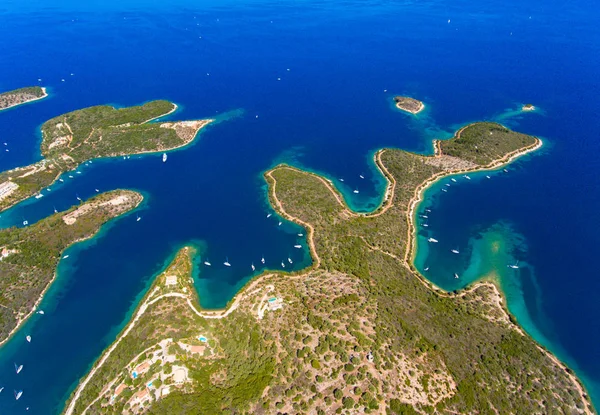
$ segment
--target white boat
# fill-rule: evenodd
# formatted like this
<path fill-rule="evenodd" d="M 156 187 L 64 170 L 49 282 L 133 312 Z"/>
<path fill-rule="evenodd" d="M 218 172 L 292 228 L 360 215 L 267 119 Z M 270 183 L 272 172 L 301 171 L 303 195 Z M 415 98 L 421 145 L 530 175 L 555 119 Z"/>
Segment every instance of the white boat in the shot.
<path fill-rule="evenodd" d="M 37 194 L 35 197 L 35 199 L 40 199 L 44 197 L 43 194 Z"/>
<path fill-rule="evenodd" d="M 429 217 L 426 215 L 420 215 L 420 217 L 428 219 L 427 218 Z"/>
<path fill-rule="evenodd" d="M 458 249 L 452 249 L 451 252 L 455 254 L 459 254 L 460 253 Z"/>
<path fill-rule="evenodd" d="M 285 266 L 284 262 L 281 262 L 282 269 L 283 268 L 285 268 Z"/>
<path fill-rule="evenodd" d="M 431 213 L 431 209 L 425 209 L 425 212 Z"/>
<path fill-rule="evenodd" d="M 269 218 L 273 215 L 270 213 L 269 214 L 268 213 L 266 217 Z"/>
<path fill-rule="evenodd" d="M 454 273 L 454 277 L 455 279 L 459 279 L 459 277 L 457 273 Z"/>
<path fill-rule="evenodd" d="M 423 269 L 425 270 L 423 271 L 428 271 L 429 269 L 429 267 L 427 267 Z"/>
<path fill-rule="evenodd" d="M 28 225 L 28 221 L 26 220 L 24 220 L 23 223 L 24 226 L 27 226 Z"/>
<path fill-rule="evenodd" d="M 364 179 L 364 176 L 363 175 L 359 175 L 360 178 L 363 179 Z"/>
<path fill-rule="evenodd" d="M 76 196 L 76 197 L 78 201 L 82 201 L 82 199 L 78 196 Z"/>
<path fill-rule="evenodd" d="M 54 213 L 58 213 L 57 209 L 55 207 L 54 209 Z"/>
<path fill-rule="evenodd" d="M 76 174 L 81 174 L 81 172 L 80 171 L 76 171 Z"/>
<path fill-rule="evenodd" d="M 301 245 L 297 244 L 298 245 L 294 245 L 294 248 L 300 249 L 303 247 Z"/>
<path fill-rule="evenodd" d="M 23 392 L 22 390 L 16 391 L 15 389 L 14 393 L 15 397 L 15 400 L 20 400 L 18 399 L 22 396 Z"/>
<path fill-rule="evenodd" d="M 142 217 L 138 216 L 137 215 L 136 222 L 138 222 L 142 219 L 140 218 Z"/>
<path fill-rule="evenodd" d="M 69 258 L 69 255 L 65 255 L 64 257 L 63 255 L 63 259 L 65 259 Z"/>
<path fill-rule="evenodd" d="M 358 194 L 359 192 L 357 189 L 353 191 L 353 193 Z"/>
<path fill-rule="evenodd" d="M 64 181 L 61 177 L 59 180 L 60 182 L 64 182 Z"/>
<path fill-rule="evenodd" d="M 230 267 L 231 265 L 228 260 L 228 258 L 226 258 L 226 261 L 224 263 L 225 266 Z"/>
<path fill-rule="evenodd" d="M 431 237 L 429 239 L 428 237 L 428 242 L 433 243 L 438 243 L 438 240 L 435 239 Z"/>
<path fill-rule="evenodd" d="M 515 269 L 519 269 L 518 263 L 520 262 L 518 260 L 515 264 L 512 264 L 506 265 L 510 268 Z"/>
<path fill-rule="evenodd" d="M 278 226 L 281 226 L 282 224 L 282 223 L 280 220 L 278 223 Z"/>
<path fill-rule="evenodd" d="M 251 267 L 252 271 L 255 271 L 255 267 L 253 263 L 252 262 Z"/>
<path fill-rule="evenodd" d="M 29 335 L 26 336 L 26 341 L 30 343 L 31 341 L 31 336 Z"/>
<path fill-rule="evenodd" d="M 443 188 L 441 189 L 443 192 L 447 192 L 447 190 Z"/>
<path fill-rule="evenodd" d="M 264 264 L 265 264 L 265 262 L 264 255 L 261 259 L 261 263 Z"/>
<path fill-rule="evenodd" d="M 43 310 L 39 310 L 38 312 L 37 310 L 37 314 L 44 315 L 44 311 Z"/>
<path fill-rule="evenodd" d="M 452 178 L 451 177 L 451 181 L 456 182 L 457 182 L 456 179 Z"/>
<path fill-rule="evenodd" d="M 427 227 L 430 226 L 426 223 L 423 223 L 422 225 L 423 227 Z"/>
<path fill-rule="evenodd" d="M 301 233 L 296 234 L 300 237 L 305 236 Z"/>
<path fill-rule="evenodd" d="M 3 391 L 4 387 L 0 387 L 0 393 Z"/>
<path fill-rule="evenodd" d="M 18 375 L 22 370 L 23 368 L 23 365 L 17 365 L 15 362 L 14 364 L 15 370 Z"/>
<path fill-rule="evenodd" d="M 446 183 L 445 185 L 446 187 L 450 187 L 450 184 Z"/>
<path fill-rule="evenodd" d="M 471 180 L 471 179 L 468 175 L 464 175 L 464 176 L 467 180 Z"/>
<path fill-rule="evenodd" d="M 492 178 L 488 175 L 486 175 L 486 178 L 488 179 Z"/>
<path fill-rule="evenodd" d="M 167 161 L 167 154 L 165 153 L 163 153 L 162 159 L 163 163 Z"/>
<path fill-rule="evenodd" d="M 96 191 L 98 194 L 99 190 L 100 189 L 95 189 L 95 193 Z"/>
<path fill-rule="evenodd" d="M 75 178 L 71 175 L 67 176 L 71 179 Z"/>
<path fill-rule="evenodd" d="M 293 264 L 293 260 L 292 262 L 291 258 L 288 257 L 288 262 L 291 264 Z"/>
<path fill-rule="evenodd" d="M 203 262 L 205 263 L 204 264 L 207 266 L 211 266 L 211 263 L 207 260 Z"/>
<path fill-rule="evenodd" d="M 506 168 L 502 170 L 505 172 L 506 174 L 508 171 Z"/>
<path fill-rule="evenodd" d="M 340 182 L 344 182 L 344 179 L 342 178 L 339 179 Z"/>

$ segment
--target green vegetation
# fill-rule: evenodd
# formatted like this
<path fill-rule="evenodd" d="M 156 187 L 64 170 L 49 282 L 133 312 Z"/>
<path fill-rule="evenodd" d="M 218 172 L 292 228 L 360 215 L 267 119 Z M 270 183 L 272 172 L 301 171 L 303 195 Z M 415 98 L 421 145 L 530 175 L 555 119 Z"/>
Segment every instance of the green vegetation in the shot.
<path fill-rule="evenodd" d="M 121 156 L 149 152 L 158 152 L 180 147 L 192 141 L 200 129 L 212 121 L 211 120 L 165 123 L 150 123 L 150 121 L 168 113 L 176 108 L 175 104 L 162 100 L 148 102 L 144 105 L 118 109 L 108 106 L 95 106 L 63 114 L 44 123 L 41 128 L 43 137 L 41 148 L 44 159 L 32 165 L 0 173 L 0 185 L 11 182 L 19 187 L 8 195 L 0 199 L 0 212 L 17 202 L 32 195 L 53 183 L 61 173 L 74 169 L 82 162 L 95 158 Z"/>
<path fill-rule="evenodd" d="M 0 311 L 0 341 L 6 339 L 9 334 L 32 309 L 36 301 L 51 281 L 62 253 L 68 246 L 79 240 L 87 238 L 96 233 L 100 226 L 109 220 L 137 206 L 142 198 L 138 193 L 118 190 L 101 194 L 77 207 L 53 215 L 25 228 L 11 228 L 0 231 Z M 117 205 L 106 202 L 120 198 L 121 203 Z M 70 217 L 76 219 L 70 225 L 63 219 Z"/>
<path fill-rule="evenodd" d="M 34 86 L 32 87 L 26 87 L 5 92 L 0 94 L 0 110 L 1 110 L 18 105 L 43 97 L 45 93 L 43 88 L 38 86 Z"/>
<path fill-rule="evenodd" d="M 499 159 L 516 150 L 534 145 L 537 141 L 534 137 L 509 130 L 501 125 L 496 123 L 487 123 L 475 123 L 465 127 L 459 131 L 460 139 L 453 139 L 439 142 L 443 154 L 449 155 L 473 162 L 480 165 L 485 165 Z"/>
<path fill-rule="evenodd" d="M 117 357 L 106 362 L 110 375 L 92 377 L 93 389 L 84 389 L 84 397 L 76 403 L 79 410 L 90 404 L 118 371 L 145 348 L 166 338 L 189 339 L 202 332 L 210 337 L 212 354 L 194 358 L 179 353 L 176 358 L 189 368 L 192 380 L 158 400 L 153 398 L 149 414 L 243 413 L 272 414 L 329 413 L 377 413 L 400 414 L 431 413 L 580 413 L 591 410 L 567 372 L 557 365 L 530 338 L 521 334 L 498 305 L 498 293 L 492 285 L 481 285 L 459 294 L 437 292 L 402 260 L 410 245 L 408 207 L 417 187 L 432 176 L 452 171 L 429 158 L 397 150 L 385 150 L 377 156 L 396 183 L 389 207 L 380 209 L 377 216 L 354 214 L 338 201 L 328 184 L 315 175 L 281 165 L 266 175 L 273 206 L 283 206 L 283 213 L 314 228 L 313 240 L 321 266 L 297 276 L 265 275 L 244 289 L 234 312 L 222 319 L 209 319 L 196 315 L 182 298 L 170 297 L 154 304 L 149 316 L 140 321 L 126 349 L 118 349 Z M 470 127 L 489 137 L 485 145 L 504 149 L 497 157 L 523 148 L 520 135 L 496 134 L 497 125 L 484 123 Z M 105 394 L 93 404 L 91 413 L 145 412 L 126 397 L 112 405 Z M 450 141 L 466 160 L 488 164 L 495 160 L 484 158 L 477 148 L 455 142 L 465 139 L 472 144 L 470 134 Z M 283 300 L 282 309 L 260 312 L 271 295 Z"/>

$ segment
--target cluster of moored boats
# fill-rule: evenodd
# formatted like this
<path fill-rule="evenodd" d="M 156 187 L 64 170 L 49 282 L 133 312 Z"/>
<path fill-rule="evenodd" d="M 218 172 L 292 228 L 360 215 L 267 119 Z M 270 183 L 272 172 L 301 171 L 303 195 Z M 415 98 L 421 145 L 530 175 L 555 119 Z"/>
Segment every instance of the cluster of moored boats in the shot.
<path fill-rule="evenodd" d="M 354 188 L 356 189 L 352 192 L 355 194 L 358 194 L 359 192 L 358 188 Z M 359 176 L 360 179 L 364 179 L 365 178 L 361 173 Z M 346 181 L 342 178 L 337 179 L 341 182 L 345 182 Z"/>
<path fill-rule="evenodd" d="M 14 369 L 17 375 L 20 374 L 24 367 L 24 366 L 25 365 L 21 364 L 14 363 Z M 19 400 L 23 394 L 23 390 L 16 390 L 15 388 L 14 392 L 14 396 L 15 400 Z M 29 343 L 31 343 L 32 339 L 31 335 L 27 335 L 25 339 Z M 39 310 L 35 313 L 38 314 L 44 315 L 44 310 Z M 2 393 L 5 387 L 1 386 L 0 389 L 0 393 Z"/>
<path fill-rule="evenodd" d="M 423 213 L 419 214 L 419 217 L 426 220 L 429 218 L 429 213 L 431 213 L 431 209 L 426 208 Z M 519 269 L 518 261 L 514 264 L 508 264 L 507 267 L 514 269 Z M 426 239 L 430 243 L 437 243 L 440 241 L 430 236 Z M 450 250 L 451 253 L 456 254 L 460 254 L 460 251 L 458 247 L 455 247 Z M 443 192 L 447 192 L 447 187 L 451 187 L 451 183 L 445 183 L 443 188 L 441 189 Z M 421 226 L 428 228 L 429 224 L 425 221 L 421 222 Z M 472 179 L 466 174 L 462 176 L 467 180 L 471 180 Z M 424 272 L 429 271 L 430 267 L 425 265 Z M 454 272 L 454 278 L 458 279 L 460 278 L 458 274 Z M 450 178 L 450 181 L 455 183 L 458 181 L 454 178 Z M 507 168 L 502 170 L 506 173 L 508 172 Z M 490 175 L 486 175 L 486 179 L 490 179 Z"/>

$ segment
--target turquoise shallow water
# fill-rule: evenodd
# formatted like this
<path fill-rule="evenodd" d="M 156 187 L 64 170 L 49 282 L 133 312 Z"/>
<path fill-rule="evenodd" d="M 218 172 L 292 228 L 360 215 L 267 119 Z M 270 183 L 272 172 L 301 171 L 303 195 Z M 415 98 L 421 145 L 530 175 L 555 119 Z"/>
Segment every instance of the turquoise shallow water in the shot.
<path fill-rule="evenodd" d="M 0 113 L 0 142 L 7 142 L 10 152 L 0 152 L 0 170 L 38 161 L 41 122 L 64 112 L 95 104 L 132 105 L 159 98 L 171 99 L 181 107 L 170 120 L 221 116 L 222 122 L 206 129 L 192 146 L 172 153 L 164 164 L 159 155 L 95 161 L 40 200 L 26 201 L 0 216 L 0 227 L 36 220 L 95 194 L 94 189 L 132 188 L 143 192 L 147 199 L 138 211 L 112 221 L 96 238 L 69 249 L 69 259 L 60 263 L 57 280 L 42 303 L 46 315 L 33 317 L 0 352 L 0 413 L 58 413 L 71 389 L 123 325 L 150 281 L 182 244 L 202 241 L 213 268 L 199 268 L 196 281 L 203 307 L 222 307 L 251 276 L 250 264 L 264 255 L 271 269 L 291 255 L 296 271 L 311 263 L 307 251 L 292 249 L 301 240 L 298 226 L 270 217 L 262 172 L 281 160 L 326 175 L 339 187 L 352 209 L 368 212 L 380 203 L 384 182 L 371 163 L 374 150 L 387 146 L 428 153 L 432 138 L 448 138 L 456 128 L 470 121 L 490 119 L 545 138 L 549 144 L 542 152 L 512 165 L 508 174 L 493 174 L 491 180 L 462 181 L 441 197 L 432 186 L 423 205 L 433 204 L 429 229 L 441 241 L 437 247 L 419 245 L 418 260 L 432 265 L 428 278 L 449 290 L 495 269 L 518 321 L 534 336 L 579 371 L 596 402 L 600 396 L 599 309 L 594 293 L 600 288 L 593 259 L 600 246 L 600 193 L 596 170 L 600 166 L 596 98 L 600 36 L 597 29 L 598 10 L 590 5 L 547 2 L 543 8 L 519 2 L 396 2 L 268 2 L 257 0 L 238 2 L 187 1 L 49 2 L 8 0 L 0 8 L 0 91 L 37 83 L 38 78 L 51 89 L 50 99 Z M 425 100 L 426 110 L 414 118 L 394 110 L 389 99 L 398 92 Z M 540 106 L 541 112 L 521 114 L 517 108 L 527 101 Z M 511 275 L 506 264 L 518 259 L 523 267 Z M 23 397 L 16 403 L 11 395 L 14 388 L 23 389 Z M 489 253 L 494 240 L 503 247 L 495 256 Z M 18 376 L 12 368 L 15 360 L 26 366 Z M 30 345 L 22 340 L 27 332 L 34 337 Z M 454 281 L 453 272 L 461 273 L 459 285 Z M 220 266 L 227 256 L 233 267 Z"/>

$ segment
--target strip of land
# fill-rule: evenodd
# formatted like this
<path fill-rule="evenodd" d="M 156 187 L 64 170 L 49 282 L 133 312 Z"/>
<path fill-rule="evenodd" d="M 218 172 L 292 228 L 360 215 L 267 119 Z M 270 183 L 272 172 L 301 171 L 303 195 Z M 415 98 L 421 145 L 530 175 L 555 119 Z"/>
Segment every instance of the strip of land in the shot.
<path fill-rule="evenodd" d="M 0 230 L 0 304 L 0 345 L 7 341 L 36 309 L 45 293 L 56 277 L 56 268 L 64 250 L 73 244 L 92 237 L 104 223 L 135 208 L 142 200 L 142 196 L 138 193 L 126 190 L 118 190 L 101 194 L 76 207 L 53 215 L 25 228 L 12 228 Z"/>
<path fill-rule="evenodd" d="M 149 102 L 143 105 L 117 109 L 109 106 L 95 106 L 67 113 L 46 121 L 41 127 L 42 135 L 41 151 L 44 159 L 31 165 L 0 173 L 0 212 L 21 201 L 36 194 L 56 181 L 62 173 L 72 170 L 85 161 L 103 157 L 112 157 L 168 151 L 183 147 L 191 143 L 201 129 L 211 123 L 212 119 L 152 123 L 151 121 L 169 114 L 176 110 L 177 106 L 171 102 L 159 100 Z"/>
<path fill-rule="evenodd" d="M 414 207 L 427 183 L 466 168 L 474 170 L 494 168 L 542 145 L 538 138 L 516 134 L 496 124 L 478 123 L 466 127 L 434 156 L 422 156 L 397 150 L 382 150 L 375 155 L 376 163 L 389 182 L 382 206 L 371 215 L 352 213 L 328 179 L 284 165 L 265 173 L 270 200 L 278 214 L 305 227 L 314 263 L 311 268 L 295 275 L 272 271 L 253 280 L 236 296 L 228 310 L 211 319 L 197 308 L 197 297 L 191 281 L 191 252 L 186 250 L 158 277 L 128 326 L 78 386 L 66 408 L 66 414 L 257 413 L 373 413 L 382 414 L 451 413 L 545 413 L 554 408 L 564 413 L 594 413 L 588 398 L 575 376 L 512 322 L 497 286 L 490 282 L 477 283 L 455 294 L 438 291 L 412 268 Z M 172 266 L 187 264 L 177 273 Z M 458 146 L 467 138 L 471 146 Z M 447 154 L 459 150 L 460 156 Z"/>
<path fill-rule="evenodd" d="M 35 86 L 33 87 L 27 87 L 5 92 L 0 94 L 0 111 L 21 105 L 27 103 L 43 99 L 48 96 L 46 89 L 43 87 Z"/>

